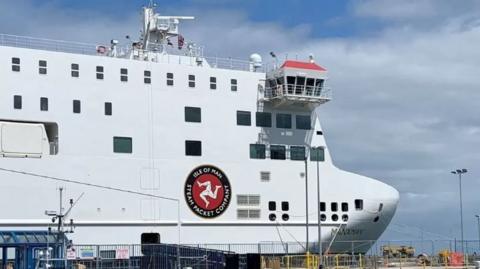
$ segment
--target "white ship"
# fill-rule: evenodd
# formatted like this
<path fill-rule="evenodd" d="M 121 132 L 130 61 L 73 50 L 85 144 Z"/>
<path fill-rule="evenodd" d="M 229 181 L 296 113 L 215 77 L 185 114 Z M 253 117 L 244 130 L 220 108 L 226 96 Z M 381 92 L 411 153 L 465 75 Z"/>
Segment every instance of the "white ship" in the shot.
<path fill-rule="evenodd" d="M 180 36 L 178 27 L 180 22 L 193 17 L 159 16 L 152 7 L 143 8 L 143 30 L 140 39 L 123 48 L 114 39 L 108 46 L 83 44 L 0 34 L 0 201 L 2 208 L 0 223 L 3 229 L 44 229 L 53 223 L 43 212 L 59 207 L 58 189 L 63 187 L 63 204 L 68 204 L 67 199 L 82 196 L 66 221 L 76 229 L 71 237 L 75 243 L 138 243 L 158 232 L 162 242 L 201 243 L 253 243 L 287 241 L 306 242 L 306 222 L 309 226 L 310 242 L 316 241 L 320 217 L 322 241 L 329 244 L 331 252 L 351 251 L 351 246 L 343 241 L 377 240 L 392 219 L 400 196 L 394 188 L 379 181 L 342 170 L 334 166 L 320 125 L 321 105 L 331 100 L 331 91 L 327 85 L 327 70 L 315 63 L 313 57 L 300 61 L 274 59 L 275 64 L 267 66 L 258 54 L 252 54 L 248 61 L 226 60 L 204 57 L 201 47 Z M 366 252 L 371 244 L 360 244 L 354 251 Z M 133 192 L 127 193 L 99 187 L 106 186 Z M 63 181 L 68 180 L 98 185 L 90 186 Z M 318 186 L 320 190 L 320 204 L 317 195 Z"/>

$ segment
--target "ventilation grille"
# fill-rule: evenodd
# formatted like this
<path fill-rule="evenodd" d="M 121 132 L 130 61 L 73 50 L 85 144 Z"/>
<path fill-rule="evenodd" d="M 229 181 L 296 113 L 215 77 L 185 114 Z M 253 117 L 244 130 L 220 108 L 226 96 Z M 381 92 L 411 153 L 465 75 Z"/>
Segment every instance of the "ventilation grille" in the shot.
<path fill-rule="evenodd" d="M 259 219 L 260 217 L 260 210 L 258 209 L 238 209 L 237 212 L 237 218 L 240 219 Z"/>
<path fill-rule="evenodd" d="M 260 195 L 237 195 L 237 205 L 242 206 L 259 206 L 260 204 Z"/>
<path fill-rule="evenodd" d="M 270 172 L 266 171 L 261 171 L 260 174 L 260 179 L 262 182 L 266 182 L 270 181 Z"/>

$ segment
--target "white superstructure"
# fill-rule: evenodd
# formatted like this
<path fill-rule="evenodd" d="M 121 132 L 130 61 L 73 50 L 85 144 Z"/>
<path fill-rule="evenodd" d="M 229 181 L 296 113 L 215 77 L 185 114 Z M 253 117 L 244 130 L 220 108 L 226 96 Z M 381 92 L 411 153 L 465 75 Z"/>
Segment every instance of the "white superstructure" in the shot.
<path fill-rule="evenodd" d="M 70 215 L 76 228 L 72 239 L 77 243 L 139 243 L 142 233 L 159 232 L 162 242 L 177 242 L 178 210 L 181 224 L 180 242 L 185 243 L 250 243 L 278 241 L 305 241 L 306 193 L 308 188 L 308 210 L 311 242 L 317 235 L 317 164 L 321 196 L 322 241 L 333 242 L 330 251 L 339 252 L 351 247 L 337 242 L 352 240 L 376 240 L 386 228 L 395 212 L 399 197 L 395 189 L 379 181 L 341 170 L 333 165 L 319 120 L 321 112 L 320 105 L 331 100 L 331 91 L 326 85 L 327 71 L 312 61 L 286 61 L 266 72 L 260 56 L 255 54 L 246 62 L 205 58 L 201 48 L 179 36 L 178 24 L 181 20 L 193 18 L 159 16 L 150 8 L 144 8 L 144 28 L 141 39 L 125 49 L 120 48 L 116 39 L 108 46 L 100 46 L 0 35 L 0 169 L 0 179 L 1 227 L 45 227 L 52 224 L 43 211 L 58 208 L 57 188 L 64 187 L 64 198 L 75 198 L 85 193 Z M 52 178 L 73 180 L 177 199 L 178 202 L 57 181 Z M 371 245 L 367 244 L 355 251 L 365 252 Z"/>

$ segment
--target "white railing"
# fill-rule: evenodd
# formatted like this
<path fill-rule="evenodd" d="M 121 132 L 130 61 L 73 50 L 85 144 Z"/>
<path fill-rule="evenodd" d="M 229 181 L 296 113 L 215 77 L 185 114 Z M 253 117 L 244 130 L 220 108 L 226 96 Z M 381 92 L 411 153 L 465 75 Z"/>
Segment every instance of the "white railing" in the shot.
<path fill-rule="evenodd" d="M 308 101 L 323 101 L 323 102 L 331 100 L 332 96 L 332 92 L 331 88 L 325 87 L 309 86 L 299 85 L 288 84 L 284 85 L 279 85 L 272 87 L 265 88 L 265 98 L 268 99 L 283 98 L 296 99 Z"/>
<path fill-rule="evenodd" d="M 101 54 L 97 53 L 97 46 L 100 45 L 108 48 L 108 45 L 76 42 L 65 41 L 49 39 L 20 36 L 4 34 L 0 34 L 0 46 L 5 46 L 52 51 L 80 54 L 105 56 L 108 54 Z M 250 67 L 248 61 L 230 58 L 208 57 L 203 57 L 211 67 L 216 68 L 249 71 Z M 167 51 L 173 55 L 185 55 L 185 51 L 176 49 L 176 44 L 170 47 L 166 46 Z M 120 57 L 128 55 L 131 48 L 122 48 L 118 47 Z M 264 72 L 265 68 L 259 68 L 258 72 Z"/>

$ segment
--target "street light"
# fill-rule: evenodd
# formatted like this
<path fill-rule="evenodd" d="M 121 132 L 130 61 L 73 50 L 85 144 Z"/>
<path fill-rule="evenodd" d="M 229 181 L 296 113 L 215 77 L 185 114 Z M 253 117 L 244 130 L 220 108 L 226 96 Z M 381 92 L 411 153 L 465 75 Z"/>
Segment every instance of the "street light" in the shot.
<path fill-rule="evenodd" d="M 320 196 L 320 184 L 319 169 L 320 153 L 322 150 L 322 162 L 324 157 L 324 153 L 323 152 L 324 148 L 319 146 L 320 147 L 312 147 L 312 150 L 316 151 L 315 152 L 316 161 L 317 169 L 317 199 L 318 217 L 318 234 L 319 254 L 319 268 L 323 268 L 322 261 L 322 253 L 321 230 L 321 209 L 320 205 L 321 201 Z"/>
<path fill-rule="evenodd" d="M 467 173 L 467 169 L 463 168 L 464 169 L 457 169 L 450 172 L 453 174 L 458 175 L 459 179 L 459 183 L 460 201 L 460 212 L 461 232 L 461 245 L 462 253 L 464 253 L 464 237 L 463 218 L 463 210 L 462 191 L 462 174 L 463 174 Z"/>
<path fill-rule="evenodd" d="M 479 252 L 480 250 L 480 215 L 475 215 L 475 216 L 477 219 L 478 236 L 479 238 L 478 237 L 479 243 Z"/>

